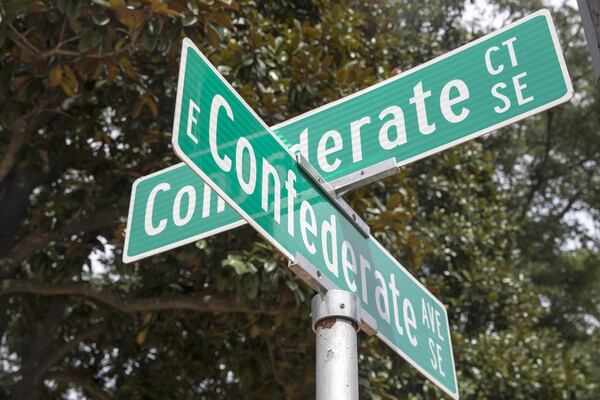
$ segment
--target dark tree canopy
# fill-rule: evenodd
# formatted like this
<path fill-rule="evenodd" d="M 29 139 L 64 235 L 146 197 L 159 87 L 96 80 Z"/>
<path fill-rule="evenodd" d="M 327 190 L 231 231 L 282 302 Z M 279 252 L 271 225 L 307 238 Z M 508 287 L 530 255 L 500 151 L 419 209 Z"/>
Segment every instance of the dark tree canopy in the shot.
<path fill-rule="evenodd" d="M 247 226 L 131 264 L 123 264 L 121 258 L 129 197 L 133 180 L 179 162 L 170 146 L 181 39 L 189 36 L 266 122 L 279 122 L 351 93 L 445 53 L 489 31 L 486 21 L 467 24 L 465 10 L 472 2 L 455 0 L 399 1 L 302 0 L 298 1 L 162 0 L 4 0 L 0 5 L 0 398 L 41 400 L 69 398 L 112 399 L 314 398 L 314 339 L 309 320 L 310 290 L 287 269 L 287 260 Z M 597 333 L 600 322 L 599 222 L 600 198 L 600 91 L 590 63 L 577 10 L 567 4 L 552 10 L 577 95 L 571 102 L 472 142 L 402 168 L 398 174 L 348 194 L 347 199 L 368 223 L 378 240 L 448 307 L 461 398 L 469 399 L 594 399 L 600 397 L 600 340 Z M 377 339 L 360 334 L 360 388 L 363 399 L 431 399 L 445 395 Z M 543 7 L 542 1 L 494 0 L 487 5 L 508 22 Z"/>

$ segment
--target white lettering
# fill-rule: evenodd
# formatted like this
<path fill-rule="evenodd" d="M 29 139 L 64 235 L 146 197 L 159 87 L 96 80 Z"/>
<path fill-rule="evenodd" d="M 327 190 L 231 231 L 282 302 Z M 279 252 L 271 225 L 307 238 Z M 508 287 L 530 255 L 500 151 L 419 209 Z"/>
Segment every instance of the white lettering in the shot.
<path fill-rule="evenodd" d="M 166 191 L 170 190 L 170 185 L 167 183 L 160 183 L 153 188 L 150 193 L 147 202 L 146 207 L 144 224 L 145 228 L 146 234 L 150 236 L 153 236 L 158 234 L 164 230 L 167 224 L 167 218 L 160 220 L 158 226 L 155 227 L 152 222 L 153 210 L 154 203 L 158 192 L 162 191 Z"/>
<path fill-rule="evenodd" d="M 445 373 L 442 369 L 442 367 L 441 346 L 433 341 L 430 337 L 429 342 L 429 347 L 432 355 L 431 362 L 433 368 L 438 370 L 439 371 L 441 375 L 445 377 Z"/>
<path fill-rule="evenodd" d="M 196 200 L 196 192 L 193 186 L 188 185 L 180 189 L 176 195 L 174 202 L 173 215 L 173 221 L 176 226 L 181 226 L 185 225 L 190 221 L 193 216 L 195 210 Z M 186 215 L 183 217 L 181 217 L 181 201 L 184 194 L 188 194 L 188 205 Z"/>
<path fill-rule="evenodd" d="M 371 270 L 371 266 L 369 262 L 361 255 L 359 255 L 361 275 L 361 283 L 362 301 L 366 304 L 368 304 L 367 281 L 366 276 L 366 272 L 367 268 L 370 272 Z"/>
<path fill-rule="evenodd" d="M 403 302 L 404 324 L 406 328 L 407 335 L 412 346 L 416 347 L 418 343 L 416 336 L 413 335 L 413 330 L 416 329 L 416 322 L 414 309 L 411 302 L 406 297 Z"/>
<path fill-rule="evenodd" d="M 522 84 L 518 81 L 522 78 L 526 77 L 528 73 L 524 72 L 522 73 L 517 75 L 512 78 L 513 84 L 515 88 L 515 92 L 517 99 L 518 104 L 519 106 L 525 104 L 534 100 L 534 97 L 532 96 L 525 98 L 523 98 L 523 94 L 522 90 L 528 87 L 527 86 L 524 82 Z"/>
<path fill-rule="evenodd" d="M 350 277 L 349 271 L 356 275 L 356 260 L 355 256 L 354 251 L 350 243 L 346 239 L 342 243 L 341 253 L 342 261 L 342 266 L 345 280 L 348 287 L 352 292 L 356 292 L 357 286 L 354 277 Z M 349 259 L 348 254 L 350 257 Z"/>
<path fill-rule="evenodd" d="M 353 158 L 353 162 L 357 162 L 362 160 L 362 153 L 361 134 L 360 130 L 363 125 L 369 124 L 371 120 L 370 117 L 364 117 L 360 119 L 352 122 L 351 121 L 350 128 L 351 132 L 352 154 Z"/>
<path fill-rule="evenodd" d="M 504 68 L 504 64 L 500 64 L 496 69 L 492 64 L 491 59 L 491 54 L 492 52 L 496 52 L 500 50 L 498 46 L 493 46 L 489 48 L 488 48 L 485 53 L 485 60 L 486 66 L 488 73 L 492 75 L 496 75 L 502 72 Z"/>
<path fill-rule="evenodd" d="M 388 115 L 393 115 L 393 118 L 382 125 L 379 132 L 379 141 L 382 148 L 386 150 L 390 150 L 407 142 L 404 114 L 401 108 L 397 106 L 390 106 L 383 110 L 379 115 L 379 119 L 382 120 Z M 389 131 L 393 126 L 396 130 L 395 138 L 391 140 L 390 139 Z"/>
<path fill-rule="evenodd" d="M 205 182 L 204 184 L 203 201 L 202 218 L 207 218 L 210 214 L 210 202 L 212 189 Z"/>
<path fill-rule="evenodd" d="M 262 171 L 262 181 L 261 202 L 261 206 L 264 211 L 268 213 L 269 207 L 269 176 L 273 177 L 274 208 L 274 220 L 278 223 L 280 223 L 281 205 L 281 183 L 276 169 L 267 160 L 263 158 Z"/>
<path fill-rule="evenodd" d="M 425 300 L 422 298 L 422 308 L 421 306 L 422 314 L 422 323 L 427 326 L 428 329 L 431 329 L 430 324 L 430 322 L 427 315 Z"/>
<path fill-rule="evenodd" d="M 385 320 L 389 325 L 390 323 L 389 304 L 386 284 L 382 274 L 379 271 L 375 270 L 375 278 L 379 281 L 379 285 L 376 287 L 375 294 L 376 304 L 378 312 L 381 318 Z"/>
<path fill-rule="evenodd" d="M 435 341 L 434 343 L 433 339 L 429 338 L 428 342 L 431 354 L 432 355 L 431 360 L 431 364 L 434 369 L 436 369 L 438 368 L 438 364 L 435 351 Z"/>
<path fill-rule="evenodd" d="M 233 112 L 230 106 L 222 96 L 217 94 L 214 97 L 211 104 L 209 126 L 209 143 L 211 154 L 214 160 L 221 169 L 225 172 L 229 172 L 231 169 L 231 159 L 227 156 L 221 157 L 218 153 L 217 135 L 218 117 L 219 111 L 221 107 L 224 108 L 230 120 L 234 120 Z"/>
<path fill-rule="evenodd" d="M 437 309 L 435 312 L 436 327 L 437 333 L 438 338 L 442 341 L 444 341 L 444 339 L 441 334 L 441 328 L 440 313 Z"/>
<path fill-rule="evenodd" d="M 198 144 L 198 140 L 196 136 L 193 134 L 192 129 L 192 125 L 193 125 L 197 124 L 197 120 L 194 116 L 194 113 L 198 113 L 200 110 L 199 106 L 192 100 L 190 98 L 189 103 L 188 113 L 187 128 L 186 133 L 191 139 L 195 144 Z"/>
<path fill-rule="evenodd" d="M 296 176 L 293 171 L 289 170 L 285 186 L 287 193 L 287 207 L 288 223 L 287 221 L 288 228 L 288 232 L 292 237 L 295 235 L 294 230 L 294 207 L 296 195 L 297 193 L 294 184 L 296 180 Z"/>
<path fill-rule="evenodd" d="M 225 207 L 225 202 L 221 197 L 217 195 L 217 213 L 224 211 Z"/>
<path fill-rule="evenodd" d="M 331 215 L 330 221 L 324 220 L 321 227 L 322 241 L 322 245 L 324 260 L 326 265 L 330 272 L 332 272 L 337 278 L 339 275 L 338 265 L 337 244 L 337 230 L 336 219 L 335 215 Z M 327 245 L 327 238 L 331 236 L 331 254 Z"/>
<path fill-rule="evenodd" d="M 435 333 L 435 324 L 434 326 L 435 319 L 435 315 L 434 308 L 429 304 L 431 303 L 427 303 L 427 305 L 428 315 L 431 322 L 431 327 L 432 333 Z"/>
<path fill-rule="evenodd" d="M 427 117 L 427 112 L 425 103 L 425 99 L 431 96 L 431 91 L 423 91 L 423 85 L 421 81 L 413 88 L 414 95 L 409 101 L 410 103 L 415 105 L 418 121 L 419 129 L 420 133 L 427 135 L 433 133 L 436 129 L 436 123 L 429 124 Z"/>
<path fill-rule="evenodd" d="M 492 87 L 491 92 L 494 97 L 498 99 L 503 101 L 504 105 L 502 106 L 495 106 L 494 109 L 496 113 L 503 113 L 507 111 L 510 107 L 511 103 L 509 98 L 505 95 L 499 92 L 499 89 L 506 89 L 507 85 L 503 82 L 499 82 Z"/>
<path fill-rule="evenodd" d="M 342 139 L 340 133 L 334 130 L 330 130 L 323 135 L 319 141 L 317 150 L 318 160 L 319 167 L 324 171 L 331 172 L 338 168 L 341 162 L 341 161 L 337 156 L 334 160 L 332 164 L 327 160 L 327 156 L 333 153 L 340 151 L 343 147 L 342 143 Z M 329 139 L 333 139 L 333 147 L 327 147 L 327 143 Z"/>
<path fill-rule="evenodd" d="M 256 157 L 253 148 L 248 140 L 244 137 L 240 137 L 236 145 L 236 171 L 238 182 L 245 193 L 250 195 L 254 192 L 256 185 L 256 178 L 257 172 Z M 244 180 L 243 171 L 244 151 L 245 149 L 249 157 L 249 172 L 248 181 Z"/>
<path fill-rule="evenodd" d="M 394 314 L 394 320 L 395 326 L 399 334 L 402 335 L 405 333 L 400 323 L 399 306 L 398 308 L 399 298 L 399 292 L 396 287 L 395 280 L 395 276 L 392 272 L 390 275 L 390 280 L 389 284 L 392 297 L 392 302 Z"/>
<path fill-rule="evenodd" d="M 445 118 L 447 120 L 452 123 L 458 123 L 464 120 L 469 115 L 470 111 L 467 107 L 462 107 L 459 114 L 455 114 L 452 108 L 453 105 L 469 99 L 469 91 L 467 86 L 463 80 L 456 79 L 447 83 L 443 88 L 440 95 L 440 105 L 441 111 Z M 458 96 L 456 97 L 450 98 L 450 93 L 453 88 L 458 89 Z"/>
<path fill-rule="evenodd" d="M 516 37 L 512 37 L 512 38 L 502 42 L 502 45 L 508 48 L 509 55 L 511 60 L 511 65 L 515 68 L 518 64 L 515 52 L 513 45 L 513 42 L 516 41 Z"/>
<path fill-rule="evenodd" d="M 313 256 L 316 252 L 315 242 L 310 240 L 306 232 L 308 232 L 315 236 L 317 231 L 316 220 L 314 211 L 311 205 L 305 200 L 303 200 L 300 207 L 300 230 L 304 244 L 306 248 Z M 308 220 L 307 217 L 311 217 Z"/>
<path fill-rule="evenodd" d="M 295 144 L 291 146 L 289 150 L 292 154 L 296 154 L 300 153 L 307 161 L 308 159 L 308 128 L 305 128 L 301 133 L 299 136 L 300 140 L 298 144 Z"/>

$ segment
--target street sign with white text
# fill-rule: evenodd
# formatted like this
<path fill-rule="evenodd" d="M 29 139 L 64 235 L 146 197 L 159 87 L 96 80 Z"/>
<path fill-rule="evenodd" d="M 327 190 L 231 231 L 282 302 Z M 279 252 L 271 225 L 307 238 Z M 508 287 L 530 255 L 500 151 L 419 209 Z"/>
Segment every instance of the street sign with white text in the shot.
<path fill-rule="evenodd" d="M 293 152 L 300 152 L 327 181 L 341 180 L 382 160 L 395 159 L 398 167 L 514 122 L 568 100 L 572 94 L 572 88 L 551 18 L 545 9 L 427 63 L 351 95 L 275 126 L 273 130 Z M 204 183 L 182 163 L 139 179 L 133 186 L 124 256 L 124 262 L 134 261 L 226 230 L 244 223 L 231 207 L 221 205 L 217 214 L 216 196 L 204 197 Z M 190 218 L 173 219 L 175 208 L 182 213 L 181 204 L 176 205 L 175 200 L 181 201 Z M 196 207 L 188 207 L 190 188 L 183 189 L 189 185 L 196 189 Z"/>
<path fill-rule="evenodd" d="M 458 398 L 458 392 L 447 313 L 445 307 L 371 236 L 359 228 L 360 224 L 348 217 L 348 213 L 310 177 L 306 165 L 302 168 L 285 145 L 252 110 L 190 41 L 185 38 L 182 51 L 172 141 L 175 153 L 237 212 L 296 265 L 293 269 L 306 280 L 309 275 L 316 287 L 335 288 L 354 293 L 360 305 L 362 322 L 366 329 L 381 339 L 453 398 Z"/>
<path fill-rule="evenodd" d="M 132 189 L 123 256 L 123 261 L 128 263 L 190 243 L 242 225 L 246 222 L 190 169 L 183 162 L 138 179 L 134 183 Z"/>
<path fill-rule="evenodd" d="M 324 178 L 330 181 L 390 158 L 395 158 L 397 166 L 404 165 L 464 142 L 565 102 L 573 96 L 573 90 L 549 10 L 541 10 L 525 18 L 419 66 L 365 89 L 289 120 L 273 129 L 286 145 L 302 153 Z"/>

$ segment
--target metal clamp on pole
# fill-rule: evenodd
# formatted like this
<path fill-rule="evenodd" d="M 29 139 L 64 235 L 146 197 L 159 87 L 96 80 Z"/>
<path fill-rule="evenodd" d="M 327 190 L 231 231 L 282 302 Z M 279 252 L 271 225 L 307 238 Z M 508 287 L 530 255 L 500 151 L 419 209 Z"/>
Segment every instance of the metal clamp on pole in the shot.
<path fill-rule="evenodd" d="M 336 289 L 327 291 L 325 294 L 318 294 L 314 296 L 311 303 L 312 317 L 312 329 L 316 332 L 318 323 L 326 319 L 344 318 L 354 323 L 355 330 L 358 331 L 360 326 L 360 309 L 355 295 L 351 292 Z"/>
<path fill-rule="evenodd" d="M 370 228 L 354 211 L 343 198 L 342 198 L 337 194 L 335 189 L 328 183 L 324 179 L 304 157 L 300 154 L 296 154 L 296 160 L 299 168 L 316 184 L 320 187 L 322 191 L 337 207 L 361 233 L 367 239 L 370 235 Z"/>
<path fill-rule="evenodd" d="M 300 253 L 295 253 L 294 262 L 289 262 L 288 267 L 306 283 L 313 289 L 324 296 L 328 291 L 336 288 L 337 286 L 329 279 L 324 275 L 309 261 Z M 359 328 L 368 335 L 371 336 L 377 334 L 378 330 L 377 322 L 371 315 L 361 308 L 358 302 L 357 303 L 358 313 L 355 318 L 358 322 Z M 316 315 L 313 311 L 313 317 Z M 313 324 L 313 331 L 314 329 L 314 322 Z"/>
<path fill-rule="evenodd" d="M 312 298 L 312 327 L 316 334 L 316 400 L 358 400 L 358 369 L 357 346 L 357 333 L 360 324 L 359 307 L 356 297 L 353 293 L 339 290 L 330 290 L 325 294 L 318 294 Z"/>

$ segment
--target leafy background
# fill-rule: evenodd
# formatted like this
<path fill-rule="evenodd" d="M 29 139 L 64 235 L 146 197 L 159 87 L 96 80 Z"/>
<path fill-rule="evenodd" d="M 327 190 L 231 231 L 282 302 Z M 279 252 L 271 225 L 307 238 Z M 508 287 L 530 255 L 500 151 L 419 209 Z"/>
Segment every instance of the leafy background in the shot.
<path fill-rule="evenodd" d="M 489 19 L 466 18 L 471 1 L 447 0 L 402 1 L 300 0 L 245 1 L 221 0 L 108 0 L 4 0 L 0 10 L 0 399 L 177 399 L 252 398 L 297 399 L 314 397 L 314 339 L 309 322 L 310 290 L 286 269 L 286 260 L 247 226 L 129 265 L 120 262 L 131 183 L 139 177 L 179 162 L 169 147 L 181 40 L 189 36 L 266 122 L 273 124 L 354 92 L 460 46 L 491 30 Z M 577 95 L 571 102 L 464 145 L 403 168 L 397 175 L 349 194 L 348 199 L 370 225 L 377 239 L 448 306 L 461 397 L 468 399 L 599 399 L 600 289 L 598 226 L 600 205 L 600 94 L 589 58 L 578 13 L 571 3 L 550 5 Z M 360 388 L 363 399 L 427 399 L 444 397 L 440 391 L 377 340 L 360 334 Z M 476 1 L 500 26 L 546 6 L 538 0 Z"/>

